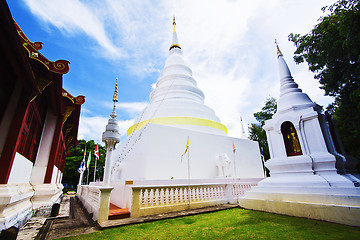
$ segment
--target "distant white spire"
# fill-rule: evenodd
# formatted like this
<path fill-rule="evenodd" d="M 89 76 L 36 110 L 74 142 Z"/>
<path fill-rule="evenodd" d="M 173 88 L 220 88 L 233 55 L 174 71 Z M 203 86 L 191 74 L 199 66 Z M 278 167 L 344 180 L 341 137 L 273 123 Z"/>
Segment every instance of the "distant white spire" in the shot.
<path fill-rule="evenodd" d="M 115 104 L 118 100 L 117 95 L 117 78 L 116 80 L 116 84 L 113 99 L 114 105 L 113 106 L 113 110 L 111 114 L 111 118 L 108 120 L 108 124 L 106 125 L 105 130 L 102 135 L 102 140 L 105 144 L 106 148 L 106 153 L 105 166 L 103 178 L 103 186 L 108 187 L 109 187 L 110 181 L 110 175 L 111 155 L 113 151 L 115 148 L 116 144 L 120 142 L 120 135 L 118 123 L 116 117 L 117 117 L 116 110 L 116 104 Z"/>
<path fill-rule="evenodd" d="M 240 116 L 241 126 L 242 130 L 240 136 L 240 138 L 244 139 L 248 139 L 248 137 L 245 132 L 243 124 L 242 116 Z"/>
<path fill-rule="evenodd" d="M 279 67 L 280 81 L 280 95 L 277 106 L 277 110 L 278 112 L 286 110 L 292 108 L 297 107 L 295 108 L 309 107 L 309 105 L 315 105 L 308 96 L 308 95 L 302 92 L 298 85 L 294 80 L 289 69 L 287 64 L 284 59 L 282 54 L 276 41 L 275 42 L 277 50 L 277 54 Z"/>

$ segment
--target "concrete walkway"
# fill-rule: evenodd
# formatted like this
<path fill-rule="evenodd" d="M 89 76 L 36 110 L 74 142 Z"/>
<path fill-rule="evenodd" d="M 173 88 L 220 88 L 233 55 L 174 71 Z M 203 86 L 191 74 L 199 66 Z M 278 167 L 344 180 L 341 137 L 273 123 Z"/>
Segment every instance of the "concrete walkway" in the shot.
<path fill-rule="evenodd" d="M 37 217 L 33 217 L 21 228 L 20 229 L 17 238 L 17 240 L 26 240 L 35 239 L 45 222 L 48 218 L 44 216 L 35 216 Z M 69 195 L 65 195 L 61 203 L 59 211 L 59 215 L 55 218 L 68 218 L 69 216 L 70 204 L 70 197 Z"/>
<path fill-rule="evenodd" d="M 19 231 L 17 240 L 28 240 L 32 239 L 41 240 L 54 239 L 63 237 L 74 236 L 91 233 L 99 230 L 127 225 L 156 221 L 158 220 L 174 218 L 199 214 L 240 207 L 236 204 L 231 204 L 219 205 L 205 208 L 183 211 L 161 214 L 149 216 L 111 220 L 98 224 L 92 221 L 89 215 L 78 200 L 73 196 L 65 196 L 61 204 L 59 216 L 54 218 L 34 217 Z"/>

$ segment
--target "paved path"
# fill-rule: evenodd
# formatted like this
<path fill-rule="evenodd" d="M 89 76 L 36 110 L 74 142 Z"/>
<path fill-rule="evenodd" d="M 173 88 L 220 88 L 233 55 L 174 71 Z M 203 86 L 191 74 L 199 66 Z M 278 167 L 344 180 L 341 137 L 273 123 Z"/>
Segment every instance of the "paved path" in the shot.
<path fill-rule="evenodd" d="M 91 233 L 98 230 L 93 226 L 95 226 L 92 221 L 87 215 L 84 211 L 82 205 L 77 201 L 75 197 L 70 197 L 70 203 L 69 216 L 66 218 L 62 218 L 48 219 L 44 224 L 42 229 L 39 233 L 35 239 L 44 240 L 78 235 Z"/>
<path fill-rule="evenodd" d="M 161 214 L 149 216 L 111 220 L 98 225 L 93 222 L 83 207 L 74 196 L 65 196 L 61 204 L 59 216 L 54 218 L 34 217 L 19 231 L 17 240 L 28 240 L 32 239 L 39 240 L 49 240 L 64 237 L 73 236 L 91 233 L 102 229 L 122 226 L 126 225 L 142 223 L 166 219 L 186 216 L 205 213 L 239 207 L 237 204 L 228 204 L 220 205 L 198 209 L 183 211 Z"/>

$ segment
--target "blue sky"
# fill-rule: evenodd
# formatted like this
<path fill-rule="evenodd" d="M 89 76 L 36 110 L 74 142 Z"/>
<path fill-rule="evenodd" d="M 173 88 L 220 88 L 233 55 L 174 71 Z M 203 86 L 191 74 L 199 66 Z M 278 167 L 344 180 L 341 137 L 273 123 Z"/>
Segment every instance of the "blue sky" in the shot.
<path fill-rule="evenodd" d="M 322 14 L 321 7 L 335 2 L 324 0 L 258 0 L 254 1 L 190 0 L 127 1 L 113 0 L 23 0 L 11 1 L 7 0 L 8 4 L 13 17 L 31 41 L 39 41 L 44 43 L 43 49 L 39 51 L 50 60 L 64 59 L 70 61 L 70 71 L 63 76 L 63 85 L 73 96 L 86 95 L 86 101 L 82 108 L 78 138 L 101 142 L 101 136 L 111 112 L 115 78 L 118 77 L 118 98 L 117 110 L 122 142 L 126 137 L 126 131 L 148 102 L 148 97 L 165 63 L 172 36 L 172 15 L 176 16 L 178 37 L 184 56 L 189 63 L 199 87 L 205 93 L 205 104 L 213 108 L 217 115 L 228 128 L 230 136 L 239 137 L 241 132 L 240 116 L 242 116 L 245 126 L 256 121 L 252 114 L 260 110 L 269 96 L 278 97 L 280 84 L 274 39 L 278 42 L 295 80 L 303 91 L 309 95 L 312 100 L 326 107 L 333 99 L 325 96 L 306 64 L 295 65 L 292 58 L 295 47 L 286 38 L 291 33 L 305 34 L 310 31 Z"/>

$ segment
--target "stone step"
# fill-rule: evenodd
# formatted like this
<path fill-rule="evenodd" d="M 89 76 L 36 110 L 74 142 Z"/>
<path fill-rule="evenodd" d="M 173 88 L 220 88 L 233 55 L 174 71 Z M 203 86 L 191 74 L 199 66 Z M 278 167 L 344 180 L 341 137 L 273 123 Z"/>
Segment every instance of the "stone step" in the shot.
<path fill-rule="evenodd" d="M 111 203 L 110 202 L 109 215 L 108 219 L 111 220 L 119 219 L 128 218 L 130 217 L 130 213 L 128 208 L 121 208 Z"/>

